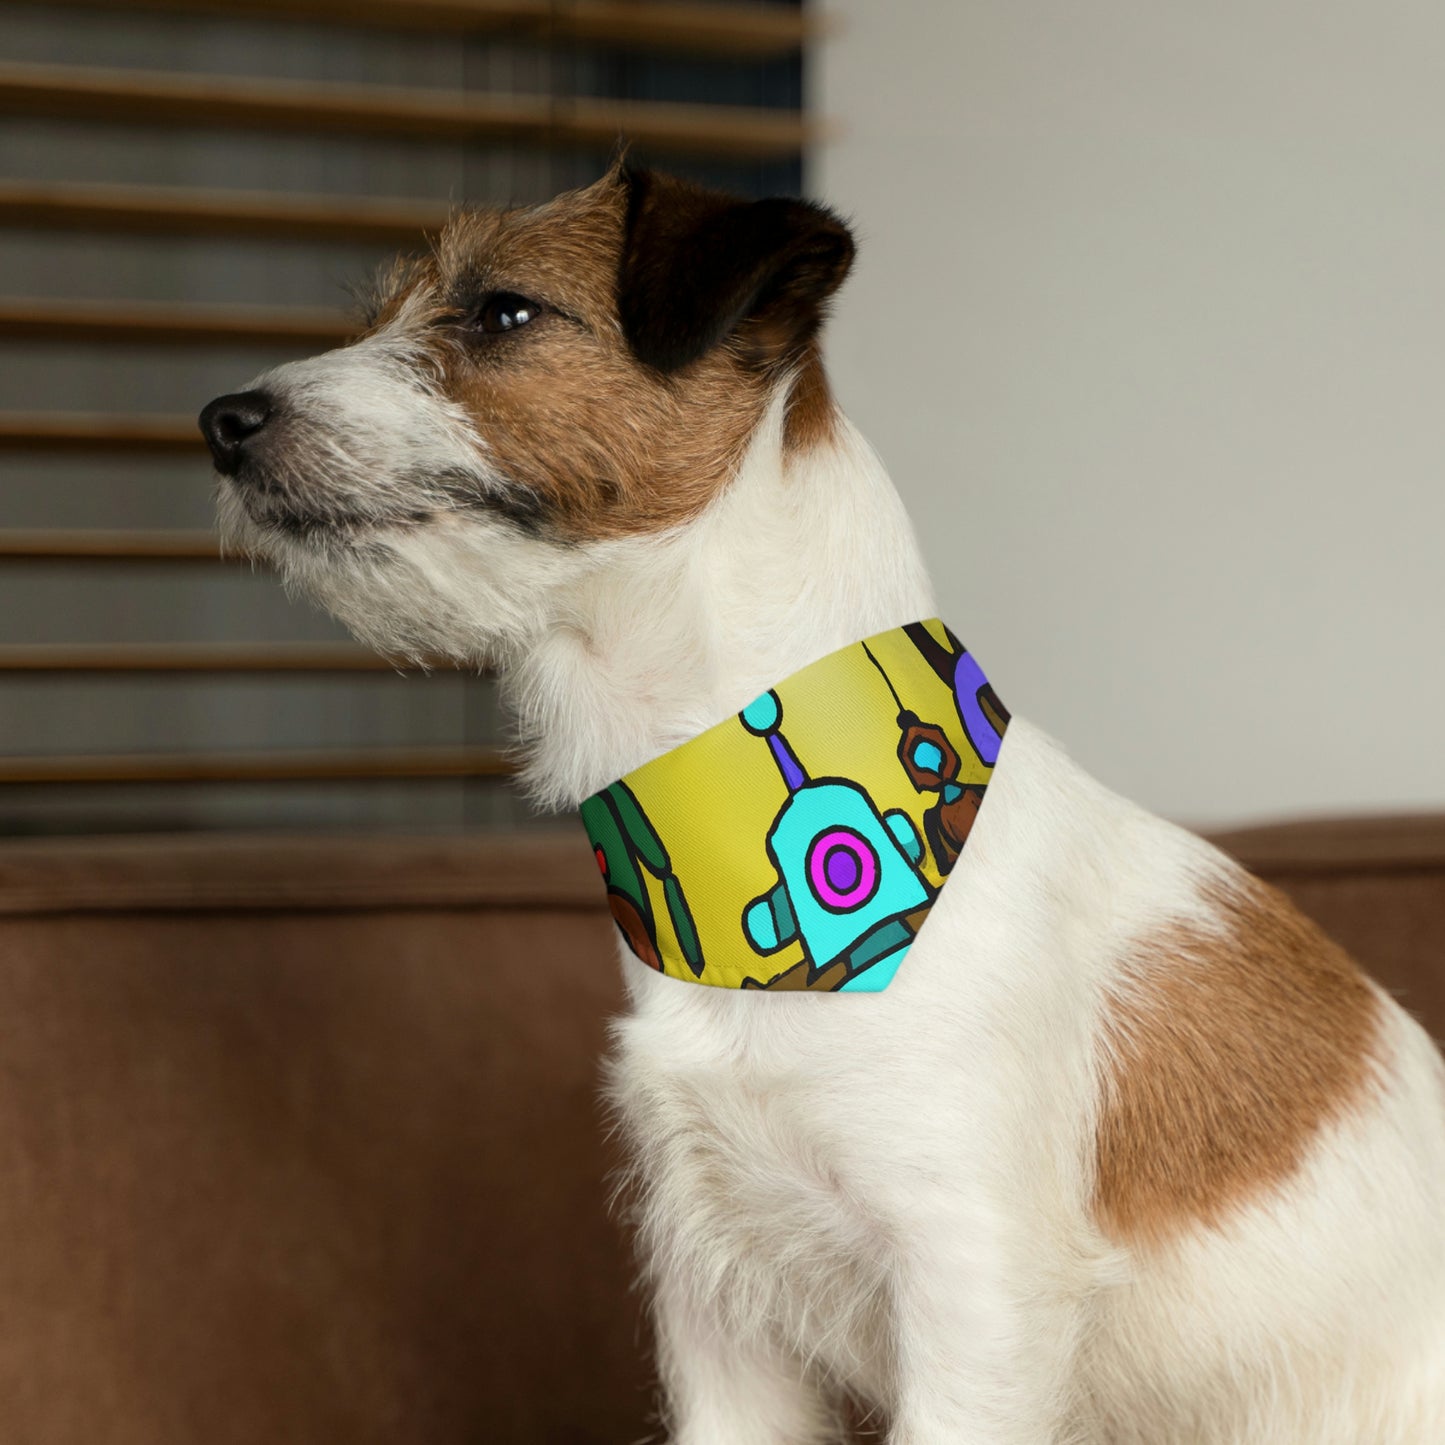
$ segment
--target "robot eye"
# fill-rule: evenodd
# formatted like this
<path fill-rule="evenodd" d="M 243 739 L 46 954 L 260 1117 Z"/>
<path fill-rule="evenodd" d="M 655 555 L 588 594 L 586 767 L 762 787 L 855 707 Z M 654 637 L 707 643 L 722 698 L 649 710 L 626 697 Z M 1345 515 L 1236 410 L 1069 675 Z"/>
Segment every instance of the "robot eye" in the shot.
<path fill-rule="evenodd" d="M 915 742 L 912 753 L 912 760 L 917 767 L 934 774 L 941 774 L 944 762 L 943 754 L 936 744 L 924 739 Z"/>
<path fill-rule="evenodd" d="M 851 912 L 870 901 L 879 887 L 881 872 L 878 854 L 867 840 L 850 828 L 834 827 L 817 836 L 809 846 L 806 862 L 807 876 L 811 890 L 822 905 L 833 912 Z"/>

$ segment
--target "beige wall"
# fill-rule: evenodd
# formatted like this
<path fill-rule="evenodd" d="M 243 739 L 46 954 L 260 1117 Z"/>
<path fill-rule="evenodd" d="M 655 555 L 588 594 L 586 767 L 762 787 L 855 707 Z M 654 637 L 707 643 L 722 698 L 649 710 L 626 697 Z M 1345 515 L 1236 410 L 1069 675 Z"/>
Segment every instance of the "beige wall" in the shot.
<path fill-rule="evenodd" d="M 814 69 L 814 102 L 847 129 L 813 166 L 809 188 L 854 218 L 863 254 L 830 328 L 830 356 L 842 402 L 882 452 L 918 522 L 946 612 L 1014 708 L 1055 733 L 1102 780 L 1171 816 L 1202 823 L 1308 812 L 1445 806 L 1445 8 L 1430 4 L 1183 3 L 1053 0 L 830 0 L 843 28 Z"/>

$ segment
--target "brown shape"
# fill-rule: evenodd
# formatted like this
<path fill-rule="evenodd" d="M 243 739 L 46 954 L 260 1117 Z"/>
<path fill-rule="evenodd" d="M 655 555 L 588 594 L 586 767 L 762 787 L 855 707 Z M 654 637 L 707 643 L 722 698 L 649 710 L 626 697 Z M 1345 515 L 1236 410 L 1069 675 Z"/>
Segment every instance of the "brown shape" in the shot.
<path fill-rule="evenodd" d="M 810 978 L 810 966 L 805 959 L 764 983 L 752 978 L 745 979 L 741 986 L 745 989 L 776 991 L 836 991 L 847 978 L 847 967 L 840 961 L 836 960 L 827 966 L 814 978 Z"/>
<path fill-rule="evenodd" d="M 978 694 L 978 701 L 981 709 L 999 737 L 1003 736 L 1011 719 L 1011 714 L 998 697 L 991 684 L 985 684 Z"/>
<path fill-rule="evenodd" d="M 923 722 L 911 713 L 904 713 L 899 720 L 905 723 L 899 742 L 898 756 L 911 782 L 919 791 L 933 791 L 957 777 L 959 770 L 959 759 L 956 751 L 943 729 L 936 724 Z M 914 761 L 914 745 L 921 740 L 932 743 L 941 755 L 941 765 L 936 769 L 923 767 Z"/>
<path fill-rule="evenodd" d="M 982 804 L 984 787 L 972 785 L 963 788 L 961 796 L 948 804 L 940 801 L 924 815 L 925 832 L 940 872 L 945 874 L 951 871 L 962 851 Z"/>
<path fill-rule="evenodd" d="M 1281 1185 L 1298 1169 L 1322 1127 L 1362 1105 L 1373 1078 L 1380 1019 L 1380 1002 L 1353 961 L 1273 888 L 1242 874 L 1211 897 L 1220 921 L 1218 932 L 1188 921 L 1171 924 L 1135 946 L 1128 981 L 1114 991 L 1105 1020 L 1106 1061 L 1096 1142 L 1095 1212 L 1108 1233 L 1131 1242 L 1154 1246 L 1192 1224 L 1220 1227 L 1231 1211 Z"/>
<path fill-rule="evenodd" d="M 608 891 L 608 901 L 613 917 L 633 952 L 643 961 L 658 971 L 662 971 L 663 965 L 656 946 L 640 911 L 631 900 L 616 892 Z"/>

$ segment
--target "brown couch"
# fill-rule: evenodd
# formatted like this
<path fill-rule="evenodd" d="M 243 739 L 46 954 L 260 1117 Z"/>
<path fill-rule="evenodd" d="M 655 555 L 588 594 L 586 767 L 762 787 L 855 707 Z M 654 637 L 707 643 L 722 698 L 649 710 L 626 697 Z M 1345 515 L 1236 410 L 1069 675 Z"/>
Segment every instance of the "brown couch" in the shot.
<path fill-rule="evenodd" d="M 636 1441 L 654 1429 L 647 1348 L 624 1240 L 603 1209 L 609 1160 L 595 1094 L 607 1017 L 620 1003 L 611 927 L 581 834 L 502 839 L 164 838 L 0 843 L 0 1439 L 20 1445 L 457 1445 Z M 1228 835 L 1221 841 L 1292 894 L 1434 1028 L 1445 1034 L 1445 818 L 1306 823 Z"/>

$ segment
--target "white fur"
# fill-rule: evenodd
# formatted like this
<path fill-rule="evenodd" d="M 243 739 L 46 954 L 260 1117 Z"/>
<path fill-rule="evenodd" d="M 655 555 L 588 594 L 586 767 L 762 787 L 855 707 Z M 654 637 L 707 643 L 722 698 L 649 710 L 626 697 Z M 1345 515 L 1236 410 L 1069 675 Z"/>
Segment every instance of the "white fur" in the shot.
<path fill-rule="evenodd" d="M 617 1025 L 611 1092 L 635 1152 L 641 1236 L 654 1296 L 669 1420 L 677 1445 L 798 1445 L 835 1439 L 835 1406 L 845 1390 L 880 1406 L 894 1445 L 1418 1445 L 1445 1438 L 1445 1127 L 1440 1060 L 1421 1031 L 1389 1001 L 1381 1089 L 1362 1111 L 1323 1132 L 1289 1187 L 1244 1206 L 1222 1231 L 1188 1231 L 1171 1250 L 1141 1255 L 1108 1242 L 1090 1212 L 1103 1005 L 1131 942 L 1173 919 L 1209 920 L 1204 887 L 1228 882 L 1233 867 L 1206 844 L 1109 794 L 1028 723 L 1015 719 L 968 846 L 892 987 L 877 996 L 764 995 L 682 985 L 622 956 L 633 1008 Z M 565 806 L 729 714 L 805 663 L 865 635 L 934 613 L 930 590 L 907 520 L 877 458 L 846 423 L 833 443 L 787 460 L 778 396 L 730 488 L 697 521 L 664 536 L 561 548 L 474 515 L 444 515 L 428 527 L 387 532 L 361 552 L 241 531 L 368 638 L 388 648 L 501 659 L 536 794 Z"/>

